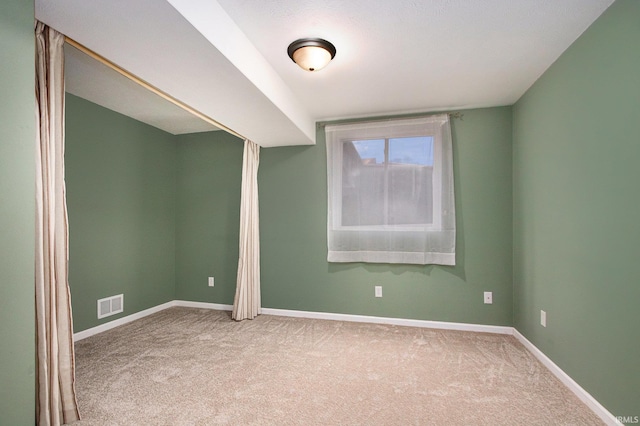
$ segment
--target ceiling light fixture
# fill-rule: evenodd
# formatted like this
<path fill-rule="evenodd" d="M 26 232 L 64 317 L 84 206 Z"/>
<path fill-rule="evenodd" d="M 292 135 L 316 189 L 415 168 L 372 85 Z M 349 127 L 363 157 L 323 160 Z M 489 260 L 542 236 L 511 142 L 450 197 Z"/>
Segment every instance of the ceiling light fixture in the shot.
<path fill-rule="evenodd" d="M 289 57 L 299 66 L 303 69 L 311 72 L 319 70 L 323 68 L 335 57 L 336 49 L 333 44 L 323 39 L 317 38 L 304 38 L 292 42 L 287 49 Z"/>

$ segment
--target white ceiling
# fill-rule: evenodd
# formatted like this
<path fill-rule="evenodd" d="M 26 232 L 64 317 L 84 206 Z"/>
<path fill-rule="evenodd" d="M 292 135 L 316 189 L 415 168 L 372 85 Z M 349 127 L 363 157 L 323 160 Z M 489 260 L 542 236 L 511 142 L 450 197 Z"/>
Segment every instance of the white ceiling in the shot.
<path fill-rule="evenodd" d="M 262 0 L 217 0 L 304 104 L 314 118 L 328 119 L 379 114 L 444 109 L 512 105 L 560 55 L 614 0 L 321 0 L 266 1 Z M 290 42 L 303 37 L 323 37 L 336 45 L 338 53 L 330 65 L 316 74 L 301 72 L 286 55 L 286 48 Z"/>
<path fill-rule="evenodd" d="M 181 134 L 220 130 L 214 126 L 179 107 L 163 99 L 156 94 L 127 78 L 68 44 L 65 47 L 65 87 L 67 92 L 165 131 L 175 135 Z"/>
<path fill-rule="evenodd" d="M 36 0 L 36 17 L 185 103 L 264 146 L 315 143 L 315 122 L 321 120 L 410 112 L 512 105 L 583 31 L 611 4 L 613 0 L 344 0 L 136 0 L 56 0 Z M 302 37 L 323 37 L 337 47 L 337 57 L 324 69 L 315 73 L 304 72 L 291 61 L 286 52 L 289 43 Z"/>

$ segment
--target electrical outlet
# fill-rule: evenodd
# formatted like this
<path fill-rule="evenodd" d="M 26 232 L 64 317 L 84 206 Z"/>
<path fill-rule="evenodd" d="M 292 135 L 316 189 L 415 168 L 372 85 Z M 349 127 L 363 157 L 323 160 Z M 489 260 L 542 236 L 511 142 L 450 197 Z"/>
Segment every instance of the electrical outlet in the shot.
<path fill-rule="evenodd" d="M 542 310 L 540 312 L 540 322 L 543 327 L 546 327 L 547 321 L 546 311 Z"/>
<path fill-rule="evenodd" d="M 492 292 L 484 292 L 484 303 L 487 304 L 492 304 Z"/>
<path fill-rule="evenodd" d="M 214 287 L 214 277 L 208 277 L 208 286 L 210 287 Z"/>
<path fill-rule="evenodd" d="M 380 298 L 382 297 L 382 286 L 375 286 L 375 297 Z"/>

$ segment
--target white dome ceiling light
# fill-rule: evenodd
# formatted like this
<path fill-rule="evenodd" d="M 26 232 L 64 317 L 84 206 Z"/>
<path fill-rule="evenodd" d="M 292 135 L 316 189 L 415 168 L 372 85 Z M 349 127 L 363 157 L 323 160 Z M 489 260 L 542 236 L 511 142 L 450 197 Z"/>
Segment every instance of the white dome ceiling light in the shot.
<path fill-rule="evenodd" d="M 335 57 L 336 49 L 333 44 L 323 39 L 317 38 L 305 38 L 294 41 L 290 44 L 287 50 L 289 57 L 299 66 L 304 70 L 313 72 L 318 71 L 323 68 Z"/>

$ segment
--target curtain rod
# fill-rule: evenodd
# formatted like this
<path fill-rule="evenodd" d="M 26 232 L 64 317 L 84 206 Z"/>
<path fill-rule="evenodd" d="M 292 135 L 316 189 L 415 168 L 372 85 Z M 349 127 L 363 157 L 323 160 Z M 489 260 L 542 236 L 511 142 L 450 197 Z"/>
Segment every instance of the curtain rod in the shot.
<path fill-rule="evenodd" d="M 154 93 L 164 99 L 208 123 L 237 137 L 243 139 L 248 139 L 226 126 L 211 118 L 152 85 L 134 75 L 76 41 L 70 38 L 65 36 L 65 42 L 79 50 L 127 78 Z"/>
<path fill-rule="evenodd" d="M 463 121 L 464 113 L 456 111 L 457 112 L 441 112 L 400 114 L 395 116 L 382 118 L 380 117 L 373 117 L 371 118 L 363 117 L 351 119 L 323 121 L 325 122 L 317 122 L 317 126 L 321 128 L 335 124 L 339 125 L 344 124 L 371 123 L 369 122 L 383 122 L 403 119 L 422 118 L 438 115 L 447 115 L 452 119 L 459 119 Z"/>

